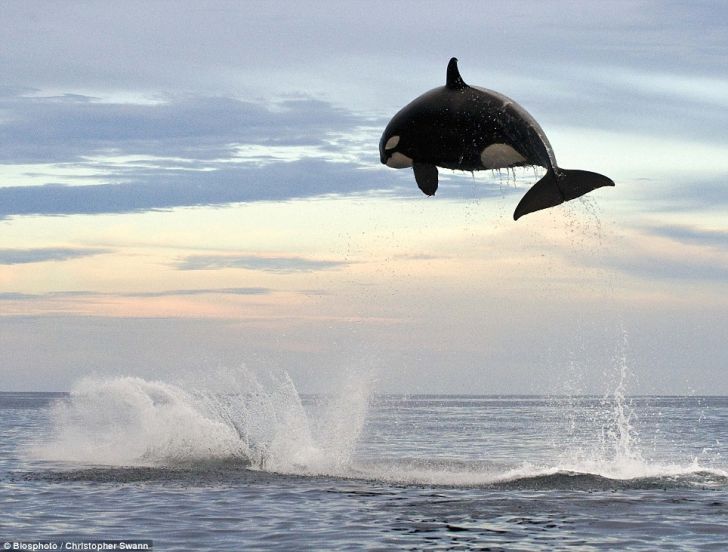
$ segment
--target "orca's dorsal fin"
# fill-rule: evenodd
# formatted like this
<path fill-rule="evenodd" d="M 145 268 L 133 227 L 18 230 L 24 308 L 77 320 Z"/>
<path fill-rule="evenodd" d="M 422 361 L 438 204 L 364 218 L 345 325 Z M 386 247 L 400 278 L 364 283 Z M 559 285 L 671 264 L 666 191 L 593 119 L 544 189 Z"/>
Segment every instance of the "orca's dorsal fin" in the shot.
<path fill-rule="evenodd" d="M 462 79 L 459 72 L 457 65 L 458 59 L 454 57 L 449 60 L 447 69 L 446 82 L 446 87 L 453 90 L 458 90 L 464 88 L 468 86 Z"/>

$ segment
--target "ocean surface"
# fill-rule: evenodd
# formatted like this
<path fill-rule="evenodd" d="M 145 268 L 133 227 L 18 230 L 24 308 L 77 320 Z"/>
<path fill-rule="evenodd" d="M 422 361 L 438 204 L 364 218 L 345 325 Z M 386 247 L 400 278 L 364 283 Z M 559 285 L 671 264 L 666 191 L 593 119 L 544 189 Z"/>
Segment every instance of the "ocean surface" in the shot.
<path fill-rule="evenodd" d="M 155 550 L 468 550 L 727 550 L 728 544 L 728 397 L 625 397 L 620 387 L 601 397 L 488 396 L 384 396 L 372 394 L 366 380 L 351 379 L 336 396 L 300 396 L 286 374 L 262 377 L 242 371 L 203 392 L 186 390 L 182 385 L 129 377 L 83 380 L 69 394 L 0 393 L 0 539 L 15 541 L 91 539 L 153 539 Z"/>

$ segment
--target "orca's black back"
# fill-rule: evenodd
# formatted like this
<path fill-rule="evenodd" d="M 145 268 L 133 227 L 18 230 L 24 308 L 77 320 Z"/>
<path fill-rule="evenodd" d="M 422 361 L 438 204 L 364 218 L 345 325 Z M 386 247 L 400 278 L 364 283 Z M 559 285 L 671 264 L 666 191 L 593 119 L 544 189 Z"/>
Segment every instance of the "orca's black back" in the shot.
<path fill-rule="evenodd" d="M 481 163 L 480 154 L 489 145 L 499 143 L 509 144 L 527 160 L 522 165 L 550 166 L 553 153 L 540 128 L 533 118 L 522 108 L 505 96 L 483 89 L 466 86 L 458 90 L 441 87 L 433 89 L 417 98 L 393 117 L 388 126 L 407 137 L 402 153 L 418 161 L 430 163 L 447 168 L 465 170 L 479 170 L 484 168 Z"/>

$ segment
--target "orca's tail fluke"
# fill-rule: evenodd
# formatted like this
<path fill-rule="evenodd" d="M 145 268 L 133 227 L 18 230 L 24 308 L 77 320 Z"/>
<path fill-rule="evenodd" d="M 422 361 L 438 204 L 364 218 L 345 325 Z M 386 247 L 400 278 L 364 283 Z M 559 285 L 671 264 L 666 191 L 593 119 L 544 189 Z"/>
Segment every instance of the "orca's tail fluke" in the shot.
<path fill-rule="evenodd" d="M 528 190 L 519 203 L 513 215 L 515 220 L 526 214 L 552 207 L 581 196 L 597 188 L 615 185 L 613 181 L 607 177 L 596 173 L 580 170 L 548 169 L 547 173 L 535 184 Z"/>

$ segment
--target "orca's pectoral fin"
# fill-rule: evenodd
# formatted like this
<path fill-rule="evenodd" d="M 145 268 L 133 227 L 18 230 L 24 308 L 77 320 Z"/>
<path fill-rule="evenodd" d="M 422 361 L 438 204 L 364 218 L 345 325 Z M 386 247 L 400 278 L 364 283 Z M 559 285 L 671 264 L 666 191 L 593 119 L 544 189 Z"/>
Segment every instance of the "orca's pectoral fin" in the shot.
<path fill-rule="evenodd" d="M 583 195 L 599 187 L 616 185 L 612 180 L 600 174 L 587 171 L 557 169 L 558 173 L 550 168 L 542 179 L 532 186 L 520 201 L 514 213 L 514 220 L 518 220 L 523 215 L 555 206 Z"/>
<path fill-rule="evenodd" d="M 414 175 L 418 186 L 422 192 L 429 196 L 434 195 L 438 187 L 438 175 L 437 166 L 430 164 L 414 163 L 413 166 Z"/>

